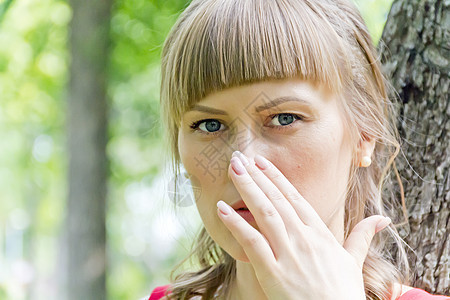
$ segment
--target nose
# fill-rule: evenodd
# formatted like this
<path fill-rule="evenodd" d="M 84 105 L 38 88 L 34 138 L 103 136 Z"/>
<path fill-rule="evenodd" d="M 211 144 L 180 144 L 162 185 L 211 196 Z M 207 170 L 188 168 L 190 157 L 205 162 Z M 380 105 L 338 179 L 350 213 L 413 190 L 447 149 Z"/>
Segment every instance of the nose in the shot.
<path fill-rule="evenodd" d="M 232 141 L 232 147 L 233 151 L 237 150 L 244 154 L 248 158 L 250 162 L 253 161 L 254 156 L 257 154 L 257 151 L 261 151 L 262 148 L 264 148 L 263 143 L 260 136 L 256 130 L 249 126 L 242 126 L 237 130 L 235 135 L 231 137 Z"/>

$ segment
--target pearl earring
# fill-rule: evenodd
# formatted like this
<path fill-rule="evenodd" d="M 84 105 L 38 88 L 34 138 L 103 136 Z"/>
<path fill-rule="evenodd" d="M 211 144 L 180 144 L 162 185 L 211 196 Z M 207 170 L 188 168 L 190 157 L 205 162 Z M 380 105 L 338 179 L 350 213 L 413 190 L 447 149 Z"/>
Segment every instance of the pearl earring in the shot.
<path fill-rule="evenodd" d="M 360 164 L 361 167 L 366 167 L 370 166 L 371 162 L 372 162 L 370 156 L 363 156 L 361 161 Z"/>

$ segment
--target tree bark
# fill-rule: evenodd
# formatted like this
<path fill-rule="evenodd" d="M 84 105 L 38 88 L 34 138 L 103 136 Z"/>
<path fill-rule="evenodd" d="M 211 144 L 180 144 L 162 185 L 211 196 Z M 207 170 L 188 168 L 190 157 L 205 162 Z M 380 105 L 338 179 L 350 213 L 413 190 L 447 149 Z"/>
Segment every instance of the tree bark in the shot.
<path fill-rule="evenodd" d="M 70 29 L 70 48 L 71 60 L 68 109 L 69 187 L 67 206 L 65 257 L 67 265 L 65 269 L 65 299 L 90 300 L 106 299 L 105 275 L 106 265 L 105 201 L 106 195 L 107 169 L 106 147 L 107 137 L 107 108 L 106 85 L 109 44 L 110 13 L 112 0 L 71 0 L 71 5 L 73 13 Z"/>
<path fill-rule="evenodd" d="M 449 88 L 450 58 L 450 2 L 437 0 L 396 0 L 392 6 L 382 36 L 382 41 L 379 45 L 385 72 L 402 100 L 398 102 L 399 115 L 398 126 L 406 159 L 402 154 L 397 160 L 397 165 L 404 186 L 406 206 L 409 224 L 399 229 L 400 234 L 418 255 L 409 252 L 409 260 L 413 270 L 412 285 L 436 294 L 450 294 L 449 264 L 450 232 L 449 218 L 450 188 L 450 120 Z"/>

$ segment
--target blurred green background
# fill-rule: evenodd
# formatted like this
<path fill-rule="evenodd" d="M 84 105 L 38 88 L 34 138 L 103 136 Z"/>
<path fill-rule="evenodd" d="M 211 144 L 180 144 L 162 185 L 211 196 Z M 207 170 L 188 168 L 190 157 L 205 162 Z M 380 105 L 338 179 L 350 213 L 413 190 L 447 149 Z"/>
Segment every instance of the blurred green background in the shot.
<path fill-rule="evenodd" d="M 0 148 L 0 299 L 55 299 L 57 294 L 58 274 L 61 258 L 59 253 L 67 190 L 66 102 L 68 71 L 70 60 L 67 44 L 71 9 L 68 2 L 56 0 L 0 0 Z M 169 271 L 186 253 L 200 221 L 194 207 L 180 208 L 180 214 L 173 214 L 164 189 L 170 178 L 164 170 L 162 135 L 159 112 L 159 58 L 163 41 L 187 1 L 173 0 L 115 0 L 111 25 L 112 52 L 109 65 L 108 86 L 110 127 L 107 151 L 110 161 L 107 220 L 108 255 L 107 286 L 109 299 L 137 299 L 149 294 L 154 286 L 168 283 Z M 357 0 L 358 5 L 376 44 L 380 37 L 392 0 Z"/>

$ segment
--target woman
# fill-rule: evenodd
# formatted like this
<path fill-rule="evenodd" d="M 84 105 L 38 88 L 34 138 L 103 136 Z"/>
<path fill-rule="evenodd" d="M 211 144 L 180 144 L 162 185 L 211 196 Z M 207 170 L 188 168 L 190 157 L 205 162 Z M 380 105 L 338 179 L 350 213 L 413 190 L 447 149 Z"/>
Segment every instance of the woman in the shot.
<path fill-rule="evenodd" d="M 162 75 L 161 96 L 162 118 L 166 123 L 174 171 L 178 177 L 181 163 L 195 188 L 202 192 L 196 195 L 196 204 L 204 225 L 190 256 L 197 258 L 200 269 L 178 275 L 170 285 L 156 288 L 149 299 L 158 299 L 164 296 L 170 299 L 411 299 L 420 295 L 425 299 L 449 299 L 443 296 L 433 296 L 422 290 L 409 287 L 409 269 L 402 239 L 390 222 L 387 201 L 381 194 L 384 180 L 399 150 L 398 134 L 393 124 L 395 118 L 377 56 L 364 23 L 356 8 L 347 0 L 194 0 L 181 15 L 165 42 L 162 57 Z M 398 247 L 396 264 L 383 247 L 390 238 Z"/>

